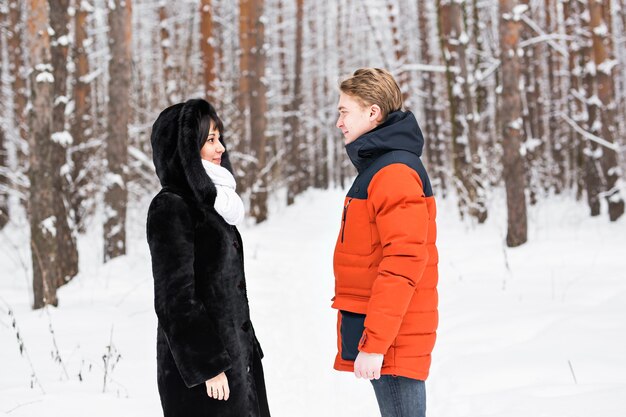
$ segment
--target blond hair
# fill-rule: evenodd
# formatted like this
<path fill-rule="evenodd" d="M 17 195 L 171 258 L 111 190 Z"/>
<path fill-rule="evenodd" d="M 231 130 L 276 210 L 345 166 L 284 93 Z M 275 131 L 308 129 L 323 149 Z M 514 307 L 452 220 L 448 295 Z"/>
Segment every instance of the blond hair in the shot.
<path fill-rule="evenodd" d="M 382 121 L 386 120 L 388 114 L 401 109 L 403 105 L 401 90 L 390 72 L 386 70 L 377 68 L 362 68 L 357 70 L 349 77 L 342 81 L 339 87 L 341 92 L 353 97 L 363 106 L 378 105 L 381 109 Z"/>

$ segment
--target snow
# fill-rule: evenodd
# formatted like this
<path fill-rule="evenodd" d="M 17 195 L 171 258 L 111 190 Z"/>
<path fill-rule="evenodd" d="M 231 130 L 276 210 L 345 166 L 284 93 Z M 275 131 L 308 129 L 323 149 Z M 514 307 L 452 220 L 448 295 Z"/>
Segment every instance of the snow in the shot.
<path fill-rule="evenodd" d="M 600 37 L 606 37 L 608 33 L 608 29 L 605 23 L 604 22 L 594 28 L 593 29 L 594 34 Z"/>
<path fill-rule="evenodd" d="M 40 225 L 41 229 L 52 236 L 56 236 L 56 217 L 54 216 L 50 216 L 45 219 L 41 221 Z"/>
<path fill-rule="evenodd" d="M 68 46 L 70 42 L 69 38 L 67 35 L 63 35 L 57 39 L 58 44 L 59 44 L 62 46 Z"/>
<path fill-rule="evenodd" d="M 452 92 L 453 96 L 456 97 L 463 97 L 463 92 L 462 87 L 458 82 L 454 82 L 456 83 L 453 83 Z"/>
<path fill-rule="evenodd" d="M 95 9 L 94 8 L 91 4 L 91 2 L 86 0 L 81 0 L 80 7 L 82 11 L 89 13 L 93 13 Z"/>
<path fill-rule="evenodd" d="M 52 141 L 59 144 L 64 147 L 66 147 L 72 144 L 73 142 L 73 138 L 69 132 L 67 131 L 64 131 L 60 132 L 54 132 L 51 136 Z"/>
<path fill-rule="evenodd" d="M 56 97 L 54 102 L 54 106 L 56 106 L 61 103 L 65 105 L 69 102 L 69 98 L 66 96 L 61 95 L 61 96 Z"/>
<path fill-rule="evenodd" d="M 35 70 L 39 72 L 36 77 L 36 83 L 44 82 L 53 83 L 54 81 L 54 77 L 52 73 L 53 67 L 49 64 L 44 64 L 43 63 L 35 65 Z"/>
<path fill-rule="evenodd" d="M 509 123 L 508 126 L 509 128 L 517 130 L 521 130 L 523 125 L 523 121 L 522 118 L 517 118 Z"/>
<path fill-rule="evenodd" d="M 584 73 L 593 76 L 597 75 L 596 74 L 596 67 L 594 62 L 592 61 L 590 61 L 586 63 L 584 67 Z"/>
<path fill-rule="evenodd" d="M 611 60 L 609 59 L 602 62 L 602 63 L 597 66 L 597 70 L 600 72 L 610 76 L 613 68 L 617 65 L 618 65 L 618 61 L 616 60 Z"/>
<path fill-rule="evenodd" d="M 105 187 L 110 188 L 114 188 L 112 187 L 116 185 L 121 188 L 125 188 L 124 180 L 120 174 L 112 173 L 113 172 L 109 172 L 105 174 L 104 183 Z"/>
<path fill-rule="evenodd" d="M 45 71 L 38 74 L 37 73 L 36 80 L 35 78 L 36 83 L 45 83 L 43 82 L 49 83 L 53 83 L 54 81 L 54 76 L 49 72 Z"/>
<path fill-rule="evenodd" d="M 462 45 L 467 45 L 469 41 L 469 38 L 466 32 L 464 30 L 460 35 L 458 39 L 458 42 Z"/>
<path fill-rule="evenodd" d="M 539 138 L 528 138 L 524 143 L 524 145 L 527 151 L 532 153 L 533 152 L 540 146 L 542 145 L 543 141 Z"/>
<path fill-rule="evenodd" d="M 455 200 L 438 201 L 438 244 L 440 255 L 440 323 L 427 390 L 429 417 L 525 417 L 530 416 L 573 417 L 593 416 L 623 417 L 626 406 L 626 290 L 624 249 L 626 242 L 626 220 L 610 223 L 605 215 L 591 219 L 586 206 L 565 195 L 529 208 L 529 243 L 513 250 L 503 246 L 506 230 L 505 194 L 501 189 L 491 197 L 490 216 L 483 226 L 460 222 Z M 30 268 L 27 227 L 11 224 L 0 236 L 0 416 L 73 416 L 88 413 L 95 417 L 116 415 L 137 417 L 161 415 L 156 382 L 155 349 L 156 328 L 149 255 L 143 227 L 149 198 L 129 208 L 127 255 L 102 265 L 102 223 L 94 221 L 79 241 L 81 275 L 59 290 L 60 307 L 31 311 L 26 267 Z M 277 203 L 268 222 L 242 228 L 252 321 L 266 354 L 264 364 L 272 416 L 379 416 L 371 384 L 331 369 L 335 351 L 336 312 L 329 307 L 333 291 L 332 252 L 339 227 L 344 190 L 307 191 L 288 209 Z M 109 353 L 108 378 L 103 392 L 105 366 L 103 359 Z M 16 330 L 24 344 L 22 356 Z"/>
<path fill-rule="evenodd" d="M 515 20 L 519 20 L 519 16 L 525 13 L 528 9 L 529 8 L 528 5 L 521 4 L 523 5 L 516 5 L 513 9 L 513 13 L 516 17 Z"/>
<path fill-rule="evenodd" d="M 102 74 L 102 69 L 97 69 L 85 75 L 80 77 L 79 80 L 83 83 L 88 84 L 95 80 L 98 76 Z"/>

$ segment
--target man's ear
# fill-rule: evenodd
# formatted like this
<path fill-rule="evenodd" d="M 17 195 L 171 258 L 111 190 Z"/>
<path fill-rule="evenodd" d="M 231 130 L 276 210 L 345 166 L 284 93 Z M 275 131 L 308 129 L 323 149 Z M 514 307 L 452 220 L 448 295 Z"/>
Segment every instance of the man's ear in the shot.
<path fill-rule="evenodd" d="M 382 113 L 381 109 L 378 105 L 374 104 L 375 105 L 370 106 L 370 112 L 369 117 L 370 121 L 376 122 L 378 123 Z"/>

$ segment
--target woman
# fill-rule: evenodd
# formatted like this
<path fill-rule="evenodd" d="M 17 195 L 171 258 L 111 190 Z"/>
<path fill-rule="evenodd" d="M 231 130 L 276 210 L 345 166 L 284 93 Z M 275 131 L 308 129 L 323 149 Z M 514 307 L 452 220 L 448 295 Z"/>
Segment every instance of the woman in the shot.
<path fill-rule="evenodd" d="M 227 152 L 219 138 L 224 128 L 214 108 L 205 100 L 195 99 L 166 108 L 154 123 L 151 137 L 154 165 L 163 189 L 153 199 L 148 212 L 147 237 L 151 253 L 154 282 L 155 308 L 158 318 L 157 341 L 158 386 L 165 417 L 224 416 L 269 416 L 261 359 L 263 355 L 250 320 L 244 272 L 242 240 L 234 224 L 242 219 L 243 204 L 235 192 L 235 184 Z"/>

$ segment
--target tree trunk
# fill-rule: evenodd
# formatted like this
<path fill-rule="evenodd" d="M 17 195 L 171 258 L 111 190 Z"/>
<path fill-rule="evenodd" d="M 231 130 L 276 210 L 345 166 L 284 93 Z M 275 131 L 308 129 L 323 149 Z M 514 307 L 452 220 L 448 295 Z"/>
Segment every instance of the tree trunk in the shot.
<path fill-rule="evenodd" d="M 167 105 L 171 105 L 175 103 L 176 97 L 177 82 L 173 73 L 174 69 L 174 63 L 176 58 L 171 53 L 173 49 L 173 38 L 171 37 L 167 11 L 167 2 L 162 2 L 159 7 L 159 24 L 160 31 L 159 31 L 162 60 L 163 81 L 165 89 L 165 96 Z"/>
<path fill-rule="evenodd" d="M 7 155 L 6 141 L 4 131 L 4 124 L 0 123 L 0 230 L 2 230 L 10 220 L 9 207 L 9 183 L 7 175 L 9 171 Z M 2 71 L 2 60 L 0 60 L 0 74 Z"/>
<path fill-rule="evenodd" d="M 520 70 L 520 65 L 518 53 L 521 25 L 518 14 L 513 10 L 519 11 L 517 0 L 499 0 L 500 10 L 500 27 L 499 31 L 501 51 L 502 96 L 500 115 L 502 119 L 503 174 L 505 183 L 507 199 L 508 227 L 506 241 L 508 247 L 515 247 L 521 245 L 527 241 L 527 221 L 525 191 L 525 180 L 524 161 L 520 153 L 522 138 L 522 119 L 521 100 L 519 88 Z"/>
<path fill-rule="evenodd" d="M 213 34 L 213 12 L 211 0 L 201 0 L 200 8 L 201 16 L 201 32 L 200 45 L 202 54 L 203 68 L 203 78 L 205 94 L 209 101 L 214 104 L 215 98 L 216 64 L 215 41 Z"/>
<path fill-rule="evenodd" d="M 322 158 L 319 162 L 321 169 L 320 177 L 321 189 L 329 189 L 329 142 L 332 142 L 332 134 L 329 134 L 329 129 L 335 129 L 330 125 L 332 118 L 330 111 L 334 106 L 334 100 L 331 95 L 332 91 L 329 85 L 329 75 L 326 63 L 320 60 L 319 64 L 322 77 L 322 101 L 324 104 L 321 123 L 323 127 L 321 137 L 321 152 Z M 323 28 L 322 37 L 323 35 L 323 43 L 322 47 L 324 56 L 329 56 L 332 52 L 330 46 L 330 39 L 331 29 L 329 24 L 330 20 L 330 13 L 328 7 L 323 7 L 323 11 L 321 14 L 320 28 Z"/>
<path fill-rule="evenodd" d="M 250 155 L 251 151 L 250 142 L 251 142 L 250 117 L 250 106 L 251 88 L 250 83 L 252 68 L 251 53 L 254 39 L 252 29 L 253 20 L 252 11 L 254 5 L 252 0 L 241 0 L 239 6 L 239 74 L 238 99 L 239 117 L 237 121 L 240 123 L 240 139 L 237 151 L 245 155 Z M 255 181 L 256 172 L 251 161 L 244 159 L 239 169 L 246 173 L 242 177 L 239 185 L 242 192 L 251 188 Z"/>
<path fill-rule="evenodd" d="M 446 66 L 447 83 L 451 125 L 454 174 L 457 180 L 456 186 L 459 198 L 459 208 L 462 216 L 466 214 L 477 219 L 479 223 L 483 223 L 487 217 L 487 211 L 480 169 L 480 165 L 473 104 L 466 52 L 467 43 L 469 39 L 463 27 L 463 4 L 438 0 L 439 28 L 442 49 Z"/>
<path fill-rule="evenodd" d="M 424 93 L 423 109 L 424 119 L 422 124 L 424 128 L 425 139 L 427 150 L 426 154 L 429 171 L 433 173 L 433 185 L 441 191 L 443 197 L 446 195 L 445 167 L 444 154 L 446 151 L 446 143 L 443 139 L 440 127 L 441 113 L 438 109 L 437 96 L 437 76 L 431 71 L 426 71 L 421 77 L 421 89 Z M 431 51 L 432 46 L 431 31 L 431 23 L 429 17 L 431 15 L 430 2 L 423 0 L 418 0 L 418 24 L 420 36 L 420 48 L 421 62 L 426 65 L 435 64 Z"/>
<path fill-rule="evenodd" d="M 567 142 L 557 116 L 560 113 L 564 111 L 563 106 L 563 95 L 561 89 L 562 80 L 560 58 L 553 50 L 553 48 L 548 47 L 546 57 L 547 58 L 549 102 L 548 121 L 548 139 L 551 146 L 550 151 L 554 165 L 550 172 L 554 189 L 558 195 L 565 188 L 566 157 Z M 557 8 L 554 0 L 545 0 L 546 26 L 547 33 L 558 33 Z"/>
<path fill-rule="evenodd" d="M 11 78 L 11 87 L 14 99 L 13 104 L 13 113 L 18 135 L 16 142 L 18 172 L 13 174 L 19 177 L 25 176 L 28 170 L 28 148 L 29 138 L 27 114 L 28 93 L 27 80 L 28 75 L 24 60 L 25 56 L 24 51 L 25 46 L 23 36 L 26 29 L 23 19 L 23 1 L 15 0 L 8 0 L 8 24 L 6 28 L 7 43 L 8 49 L 8 72 Z M 20 190 L 26 195 L 28 190 L 24 188 Z M 21 202 L 25 207 L 28 202 L 22 200 Z M 15 183 L 14 187 L 19 187 Z"/>
<path fill-rule="evenodd" d="M 266 164 L 266 115 L 267 111 L 265 73 L 266 52 L 265 47 L 263 9 L 264 11 L 264 0 L 240 0 L 240 20 L 242 53 L 240 62 L 243 107 L 249 115 L 250 146 L 254 161 L 248 174 L 254 173 L 255 179 L 252 187 L 250 201 L 250 211 L 257 223 L 264 221 L 267 217 L 268 171 Z"/>
<path fill-rule="evenodd" d="M 617 104 L 615 98 L 614 75 L 619 73 L 616 69 L 617 62 L 613 54 L 613 48 L 610 0 L 599 1 L 595 0 L 589 0 L 590 18 L 590 26 L 593 42 L 593 54 L 595 66 L 595 73 L 598 98 L 602 107 L 599 113 L 599 119 L 601 126 L 597 133 L 604 139 L 612 144 L 616 144 L 618 122 L 617 117 Z M 610 220 L 615 221 L 624 214 L 625 204 L 619 189 L 620 171 L 615 150 L 606 148 L 601 151 L 600 163 L 603 179 L 602 193 L 607 200 Z"/>
<path fill-rule="evenodd" d="M 57 263 L 59 270 L 56 283 L 57 288 L 70 281 L 78 272 L 78 255 L 74 233 L 68 222 L 69 216 L 69 179 L 64 176 L 69 173 L 67 162 L 67 149 L 72 143 L 72 138 L 65 125 L 65 109 L 68 102 L 67 91 L 67 63 L 69 39 L 69 0 L 48 0 L 50 16 L 50 25 L 52 29 L 51 40 L 51 53 L 54 81 L 52 133 L 53 144 L 50 157 L 56 172 L 54 176 L 54 187 L 57 191 L 54 195 L 54 201 L 56 216 L 56 236 L 59 254 Z"/>
<path fill-rule="evenodd" d="M 387 11 L 391 33 L 394 56 L 397 67 L 401 68 L 402 65 L 406 64 L 407 56 L 407 43 L 403 38 L 403 32 L 400 28 L 405 26 L 400 24 L 401 12 L 400 7 L 396 0 L 386 0 L 387 4 Z M 405 108 L 409 109 L 414 108 L 414 103 L 408 103 L 411 99 L 410 93 L 410 72 L 408 71 L 401 70 L 397 76 L 397 80 L 402 93 L 402 97 Z"/>
<path fill-rule="evenodd" d="M 581 47 L 578 31 L 581 26 L 578 0 L 563 0 L 563 9 L 564 28 L 567 39 L 568 59 L 568 83 L 567 106 L 568 117 L 578 124 L 584 122 L 584 107 L 581 98 L 585 95 L 581 77 L 583 73 Z M 585 139 L 571 127 L 568 131 L 569 136 L 568 140 L 570 144 L 568 148 L 571 163 L 570 170 L 570 186 L 575 187 L 577 200 L 581 198 L 585 189 L 584 160 L 584 151 Z"/>
<path fill-rule="evenodd" d="M 5 120 L 0 117 L 0 230 L 2 230 L 10 220 L 9 209 L 9 196 L 10 182 L 8 176 L 10 169 L 8 165 L 8 156 L 6 144 L 5 129 Z M 4 45 L 2 37 L 0 37 L 0 74 L 3 74 L 4 54 Z M 5 27 L 7 18 L 8 11 L 3 5 L 0 9 L 0 25 Z M 1 90 L 0 93 L 0 102 L 6 102 L 5 96 Z M 4 85 L 0 80 L 0 86 Z"/>
<path fill-rule="evenodd" d="M 541 156 L 544 146 L 544 140 L 541 120 L 543 112 L 541 105 L 541 88 L 539 84 L 541 75 L 541 61 L 539 57 L 540 53 L 538 45 L 527 45 L 523 50 L 522 78 L 524 87 L 522 100 L 523 108 L 524 132 L 527 140 L 523 144 L 527 168 L 526 173 L 530 204 L 535 205 L 538 200 L 537 196 L 540 186 L 540 178 L 539 173 L 541 162 Z M 521 41 L 527 41 L 535 35 L 532 29 L 526 24 L 522 24 Z M 529 0 L 521 0 L 519 4 L 527 7 L 526 14 L 535 22 L 539 21 L 537 14 L 533 14 Z"/>
<path fill-rule="evenodd" d="M 287 148 L 287 158 L 289 162 L 286 167 L 287 183 L 287 205 L 293 204 L 295 197 L 303 191 L 305 187 L 303 185 L 304 168 L 302 162 L 302 156 L 301 143 L 305 141 L 300 128 L 300 114 L 302 103 L 302 68 L 303 59 L 302 55 L 303 47 L 304 5 L 304 0 L 296 0 L 296 32 L 294 57 L 293 90 L 291 97 L 285 109 L 287 126 L 287 132 L 285 132 L 285 136 Z"/>
<path fill-rule="evenodd" d="M 585 103 L 588 117 L 584 120 L 583 129 L 596 135 L 601 135 L 600 128 L 598 100 L 594 99 L 597 95 L 596 86 L 592 35 L 591 30 L 590 13 L 581 13 L 581 20 L 585 30 L 579 40 L 581 48 L 583 75 L 583 84 L 585 92 Z M 584 137 L 585 145 L 583 150 L 584 160 L 584 177 L 588 203 L 591 216 L 596 216 L 600 215 L 600 200 L 599 195 L 601 191 L 601 176 L 600 159 L 603 151 L 597 143 L 588 140 Z M 583 10 L 588 11 L 585 7 Z"/>
<path fill-rule="evenodd" d="M 29 116 L 29 126 L 32 133 L 29 157 L 29 172 L 30 188 L 29 209 L 31 236 L 31 252 L 33 275 L 34 309 L 40 308 L 48 304 L 57 305 L 56 284 L 58 270 L 57 225 L 55 195 L 61 191 L 55 188 L 55 177 L 59 167 L 52 158 L 55 144 L 51 139 L 53 112 L 53 85 L 54 81 L 52 73 L 49 32 L 48 5 L 46 0 L 28 0 L 28 21 L 27 28 L 32 71 L 30 72 L 31 102 L 32 107 Z"/>
<path fill-rule="evenodd" d="M 73 55 L 75 70 L 75 75 L 73 83 L 74 110 L 71 129 L 73 144 L 70 155 L 72 163 L 70 199 L 74 217 L 75 228 L 79 232 L 85 232 L 85 219 L 93 210 L 94 204 L 89 202 L 89 196 L 94 194 L 94 180 L 95 176 L 88 164 L 93 151 L 89 149 L 89 142 L 94 137 L 91 98 L 91 85 L 88 78 L 90 71 L 87 49 L 90 43 L 87 33 L 87 18 L 93 12 L 93 8 L 87 0 L 76 3 L 75 22 L 75 38 Z"/>
<path fill-rule="evenodd" d="M 336 140 L 334 148 L 334 158 L 335 164 L 334 168 L 335 172 L 334 180 L 336 185 L 339 185 L 342 189 L 345 188 L 346 179 L 345 164 L 345 152 L 342 140 Z M 346 8 L 343 4 L 343 0 L 339 0 L 337 3 L 337 25 L 336 29 L 337 34 L 335 47 L 338 51 L 344 46 L 344 42 L 346 42 L 346 26 L 349 19 L 345 18 Z M 337 68 L 341 80 L 346 76 L 346 63 L 344 54 L 339 53 L 338 57 Z"/>
<path fill-rule="evenodd" d="M 128 157 L 128 123 L 130 112 L 129 102 L 130 98 L 131 58 L 131 0 L 111 0 L 109 14 L 110 37 L 109 86 L 108 120 L 106 151 L 108 165 L 105 182 L 104 262 L 126 253 L 126 229 L 125 225 L 128 194 L 126 184 Z"/>

